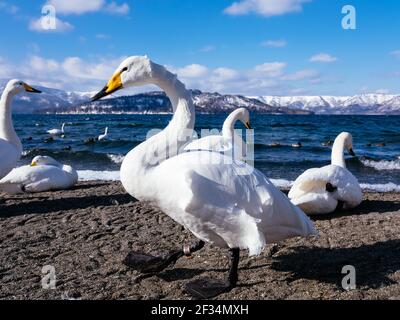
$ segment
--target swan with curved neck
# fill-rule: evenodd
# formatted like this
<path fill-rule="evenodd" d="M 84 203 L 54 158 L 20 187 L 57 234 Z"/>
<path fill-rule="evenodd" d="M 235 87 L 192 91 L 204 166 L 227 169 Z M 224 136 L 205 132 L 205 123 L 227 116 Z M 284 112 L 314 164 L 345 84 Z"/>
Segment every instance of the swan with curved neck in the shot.
<path fill-rule="evenodd" d="M 0 175 L 0 179 L 10 172 L 11 170 L 16 164 L 22 153 L 22 145 L 19 138 L 14 129 L 12 118 L 12 101 L 15 96 L 23 92 L 36 93 L 40 93 L 40 91 L 33 88 L 22 81 L 13 79 L 8 82 L 2 94 L 0 101 Z"/>
<path fill-rule="evenodd" d="M 106 140 L 108 137 L 108 127 L 106 127 L 105 130 L 104 134 L 99 135 L 98 137 L 98 141 Z"/>
<path fill-rule="evenodd" d="M 64 131 L 65 127 L 65 123 L 63 123 L 61 127 L 61 129 L 56 129 L 56 128 L 48 130 L 47 133 L 51 135 L 62 135 L 66 132 Z"/>
<path fill-rule="evenodd" d="M 195 119 L 195 113 L 191 95 L 177 78 L 163 67 L 152 62 L 146 57 L 131 57 L 123 62 L 108 83 L 93 99 L 93 101 L 126 87 L 151 83 L 157 85 L 166 91 L 171 100 L 174 111 L 173 118 L 164 130 L 145 141 L 128 153 L 121 166 L 121 180 L 126 191 L 137 199 L 151 202 L 177 222 L 191 231 L 200 240 L 195 244 L 173 252 L 165 257 L 155 257 L 135 252 L 130 253 L 125 260 L 126 264 L 142 272 L 156 273 L 161 271 L 181 257 L 201 249 L 207 242 L 222 248 L 229 248 L 231 255 L 231 265 L 227 282 L 221 283 L 209 282 L 204 286 L 195 281 L 186 285 L 186 290 L 193 295 L 199 297 L 211 297 L 235 287 L 238 280 L 239 249 L 248 249 L 251 255 L 259 254 L 266 243 L 279 241 L 296 236 L 305 236 L 317 234 L 313 224 L 300 209 L 292 205 L 285 195 L 280 192 L 262 173 L 242 162 L 233 163 L 231 158 L 219 153 L 206 151 L 180 152 L 180 148 L 192 138 Z M 211 162 L 203 162 L 203 155 L 212 156 Z"/>
<path fill-rule="evenodd" d="M 362 201 L 362 191 L 357 180 L 346 167 L 344 155 L 346 149 L 350 155 L 355 156 L 353 149 L 353 139 L 351 134 L 347 132 L 343 132 L 336 138 L 332 148 L 331 161 L 331 165 L 320 168 L 310 169 L 306 171 L 296 179 L 289 193 L 289 197 L 294 204 L 298 206 L 305 212 L 310 215 L 331 213 L 339 209 L 347 209 L 357 207 Z"/>
<path fill-rule="evenodd" d="M 335 140 L 332 148 L 331 163 L 333 165 L 335 165 L 344 168 L 346 168 L 346 164 L 344 155 L 344 151 L 347 150 L 348 151 L 350 155 L 355 156 L 355 154 L 353 150 L 353 139 L 351 134 L 347 132 L 342 132 Z"/>
<path fill-rule="evenodd" d="M 7 176 L 0 180 L 0 190 L 12 194 L 25 193 L 34 193 L 52 190 L 61 190 L 71 188 L 78 180 L 78 174 L 71 166 L 62 164 L 51 157 L 47 156 L 36 156 L 32 161 L 30 165 L 22 166 L 11 171 Z"/>
<path fill-rule="evenodd" d="M 251 129 L 249 111 L 245 108 L 238 108 L 229 114 L 223 124 L 221 135 L 210 135 L 191 142 L 183 148 L 186 151 L 192 151 L 205 150 L 219 152 L 223 152 L 226 154 L 234 153 L 235 158 L 240 159 L 246 156 L 246 144 L 240 136 L 235 131 L 235 125 L 237 121 L 241 121 L 247 129 Z M 238 153 L 237 150 L 241 150 Z"/>

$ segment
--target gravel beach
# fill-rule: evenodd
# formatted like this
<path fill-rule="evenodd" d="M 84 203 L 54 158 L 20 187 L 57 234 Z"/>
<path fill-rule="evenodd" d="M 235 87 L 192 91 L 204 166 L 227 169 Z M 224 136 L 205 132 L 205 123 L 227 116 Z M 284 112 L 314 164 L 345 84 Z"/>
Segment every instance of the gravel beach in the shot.
<path fill-rule="evenodd" d="M 227 252 L 209 245 L 189 258 L 183 258 L 161 274 L 145 277 L 125 266 L 122 262 L 127 254 L 132 250 L 149 253 L 181 248 L 184 243 L 194 241 L 194 237 L 163 213 L 145 203 L 137 201 L 125 193 L 119 182 L 81 182 L 72 190 L 13 196 L 0 194 L 0 299 L 191 299 L 183 290 L 184 282 L 203 277 L 224 278 L 228 265 Z M 302 239 L 295 238 L 276 245 L 269 245 L 259 257 L 249 257 L 243 250 L 239 273 L 239 286 L 228 293 L 220 295 L 218 299 L 400 299 L 400 195 L 395 193 L 365 193 L 362 205 L 354 210 L 333 215 L 313 217 L 320 234 L 319 238 Z M 345 291 L 342 287 L 342 267 L 351 264 L 356 270 L 356 290 Z M 56 289 L 42 289 L 43 266 L 54 266 L 56 278 Z"/>

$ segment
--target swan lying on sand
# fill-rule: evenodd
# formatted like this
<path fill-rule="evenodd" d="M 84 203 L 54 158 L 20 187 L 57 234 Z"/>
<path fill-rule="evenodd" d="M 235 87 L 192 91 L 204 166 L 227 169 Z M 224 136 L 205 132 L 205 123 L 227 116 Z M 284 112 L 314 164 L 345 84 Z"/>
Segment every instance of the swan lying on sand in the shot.
<path fill-rule="evenodd" d="M 231 264 L 227 282 L 205 280 L 191 282 L 184 287 L 192 296 L 209 298 L 230 290 L 237 285 L 240 249 L 248 249 L 251 256 L 259 254 L 267 243 L 273 243 L 292 237 L 314 235 L 318 233 L 310 219 L 267 179 L 261 172 L 246 164 L 220 153 L 207 151 L 178 152 L 193 136 L 193 130 L 195 122 L 195 111 L 191 95 L 177 78 L 164 67 L 151 61 L 146 57 L 134 56 L 123 61 L 107 84 L 92 100 L 97 100 L 123 88 L 148 84 L 155 84 L 164 90 L 170 99 L 173 107 L 174 115 L 166 128 L 131 150 L 124 159 L 121 168 L 121 182 L 128 193 L 139 200 L 148 201 L 157 206 L 178 223 L 190 230 L 200 240 L 191 246 L 185 246 L 183 250 L 177 250 L 164 257 L 157 257 L 132 251 L 124 261 L 127 265 L 144 273 L 155 273 L 160 272 L 183 256 L 188 255 L 202 248 L 206 242 L 230 250 Z M 198 161 L 203 157 L 208 159 L 212 157 L 210 162 Z"/>
<path fill-rule="evenodd" d="M 0 101 L 0 179 L 7 175 L 16 165 L 22 154 L 22 145 L 15 131 L 13 124 L 11 106 L 13 97 L 21 92 L 40 93 L 41 91 L 35 89 L 20 80 L 10 80 L 7 84 L 2 94 Z"/>
<path fill-rule="evenodd" d="M 359 205 L 362 201 L 362 191 L 357 180 L 346 167 L 344 156 L 344 149 L 348 150 L 350 154 L 354 156 L 353 147 L 353 140 L 350 133 L 342 132 L 336 139 L 333 145 L 331 165 L 320 168 L 309 169 L 297 178 L 292 187 L 288 195 L 292 202 L 309 215 L 316 214 L 324 214 L 331 213 L 338 209 L 345 208 L 343 209 L 353 208 Z"/>
<path fill-rule="evenodd" d="M 31 165 L 22 166 L 13 170 L 5 177 L 0 182 L 0 190 L 10 194 L 42 192 L 52 190 L 61 190 L 70 188 L 78 182 L 78 173 L 70 166 L 61 164 L 51 157 L 45 156 L 37 156 L 32 160 Z"/>

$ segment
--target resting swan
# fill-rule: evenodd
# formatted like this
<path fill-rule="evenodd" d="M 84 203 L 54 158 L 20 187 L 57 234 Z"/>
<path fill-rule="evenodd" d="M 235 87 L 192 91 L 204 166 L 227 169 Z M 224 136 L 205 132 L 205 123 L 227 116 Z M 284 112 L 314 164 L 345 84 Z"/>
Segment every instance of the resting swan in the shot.
<path fill-rule="evenodd" d="M 348 150 L 350 154 L 354 156 L 352 134 L 343 131 L 336 139 L 333 145 L 332 154 L 331 165 L 320 168 L 309 169 L 297 178 L 289 193 L 289 197 L 294 204 L 298 206 L 305 212 L 310 215 L 317 214 L 327 214 L 341 208 L 347 209 L 357 207 L 362 201 L 362 191 L 357 180 L 346 168 L 344 156 L 344 149 Z"/>
<path fill-rule="evenodd" d="M 40 91 L 33 88 L 19 80 L 10 80 L 7 84 L 2 94 L 0 101 L 0 179 L 7 175 L 16 165 L 22 154 L 22 145 L 14 129 L 12 118 L 11 104 L 14 96 L 24 91 L 34 93 L 40 93 Z"/>
<path fill-rule="evenodd" d="M 47 131 L 48 134 L 53 135 L 62 135 L 66 132 L 64 130 L 65 128 L 65 123 L 63 123 L 60 131 L 60 129 L 52 129 Z"/>
<path fill-rule="evenodd" d="M 231 113 L 226 119 L 223 124 L 222 131 L 222 135 L 210 135 L 191 142 L 185 146 L 184 151 L 193 151 L 206 150 L 225 153 L 227 155 L 234 155 L 236 159 L 241 159 L 245 157 L 247 152 L 246 143 L 242 139 L 235 131 L 235 124 L 237 121 L 241 121 L 247 129 L 251 129 L 250 122 L 250 116 L 248 110 L 245 108 L 238 108 Z M 236 151 L 234 150 L 242 150 L 240 151 Z"/>
<path fill-rule="evenodd" d="M 78 173 L 70 166 L 61 164 L 51 157 L 47 156 L 37 156 L 32 160 L 31 164 L 14 169 L 5 177 L 0 182 L 0 190 L 12 194 L 25 193 L 23 192 L 31 193 L 42 192 L 52 190 L 61 190 L 70 188 L 78 182 Z"/>
<path fill-rule="evenodd" d="M 135 198 L 152 203 L 177 222 L 191 231 L 200 241 L 192 246 L 173 252 L 165 257 L 156 257 L 131 251 L 124 263 L 142 272 L 159 272 L 182 257 L 202 248 L 206 242 L 222 248 L 229 248 L 231 255 L 231 265 L 227 282 L 193 282 L 185 286 L 186 290 L 194 296 L 211 297 L 235 287 L 238 279 L 239 249 L 248 249 L 251 255 L 259 255 L 266 243 L 281 241 L 291 237 L 315 235 L 317 232 L 309 218 L 269 181 L 261 172 L 242 162 L 235 162 L 230 158 L 220 153 L 204 151 L 178 153 L 180 149 L 192 137 L 195 120 L 195 111 L 191 95 L 177 78 L 162 66 L 154 63 L 146 57 L 134 56 L 123 61 L 105 87 L 91 99 L 94 101 L 123 88 L 148 84 L 155 84 L 162 88 L 171 100 L 174 114 L 168 126 L 161 132 L 153 136 L 129 152 L 122 163 L 121 170 L 121 181 L 126 191 Z M 207 162 L 201 160 L 211 157 L 212 161 Z"/>

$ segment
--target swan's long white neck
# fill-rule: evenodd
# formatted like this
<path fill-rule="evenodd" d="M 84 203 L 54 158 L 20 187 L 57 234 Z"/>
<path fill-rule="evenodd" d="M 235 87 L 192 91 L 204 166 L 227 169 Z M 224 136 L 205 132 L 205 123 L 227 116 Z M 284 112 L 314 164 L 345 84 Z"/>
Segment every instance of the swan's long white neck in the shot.
<path fill-rule="evenodd" d="M 226 119 L 223 124 L 222 131 L 222 136 L 227 138 L 231 138 L 234 136 L 235 124 L 239 119 L 238 116 L 239 116 L 238 113 L 234 112 L 232 112 Z"/>
<path fill-rule="evenodd" d="M 171 73 L 161 66 L 154 64 L 152 66 L 152 77 L 149 82 L 158 86 L 165 92 L 171 101 L 174 113 L 173 117 L 168 126 L 161 132 L 150 138 L 129 152 L 125 158 L 121 166 L 121 181 L 128 193 L 139 199 L 150 200 L 154 187 L 151 182 L 151 171 L 165 160 L 178 154 L 180 149 L 191 139 L 195 121 L 195 112 L 190 92 L 188 92 L 183 84 Z"/>
<path fill-rule="evenodd" d="M 11 103 L 14 96 L 15 95 L 6 88 L 3 93 L 0 100 L 0 138 L 5 140 L 9 142 L 14 145 L 17 149 L 19 153 L 22 153 L 23 148 L 19 138 L 16 133 L 13 125 L 12 116 Z"/>
<path fill-rule="evenodd" d="M 332 148 L 331 163 L 332 165 L 336 165 L 342 167 L 342 168 L 346 168 L 346 166 L 344 154 L 345 144 L 345 140 L 339 137 L 335 140 L 335 141 Z"/>

